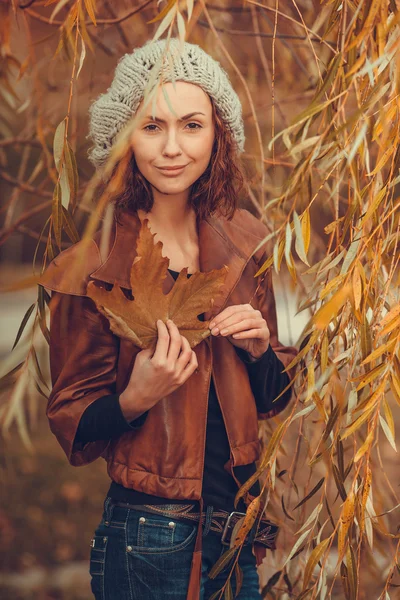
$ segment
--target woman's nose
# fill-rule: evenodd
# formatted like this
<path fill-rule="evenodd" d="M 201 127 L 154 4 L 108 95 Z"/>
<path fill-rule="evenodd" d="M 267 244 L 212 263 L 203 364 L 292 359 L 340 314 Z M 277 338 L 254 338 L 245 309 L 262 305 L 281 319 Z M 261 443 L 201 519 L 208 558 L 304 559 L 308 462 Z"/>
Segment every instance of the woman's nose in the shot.
<path fill-rule="evenodd" d="M 164 154 L 173 155 L 179 154 L 182 152 L 180 146 L 177 134 L 175 130 L 171 129 L 166 133 L 166 136 L 164 146 Z"/>

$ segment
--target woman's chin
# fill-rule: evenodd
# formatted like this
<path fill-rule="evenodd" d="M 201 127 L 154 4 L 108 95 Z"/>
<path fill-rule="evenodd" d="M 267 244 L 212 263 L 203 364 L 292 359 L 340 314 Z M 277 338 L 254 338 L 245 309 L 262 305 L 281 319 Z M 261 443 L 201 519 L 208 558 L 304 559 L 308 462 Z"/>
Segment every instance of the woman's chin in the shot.
<path fill-rule="evenodd" d="M 192 181 L 178 181 L 174 179 L 176 178 L 172 178 L 168 181 L 161 181 L 159 180 L 150 182 L 152 186 L 156 189 L 161 193 L 168 194 L 172 193 L 177 194 L 181 193 L 185 191 L 192 185 Z"/>

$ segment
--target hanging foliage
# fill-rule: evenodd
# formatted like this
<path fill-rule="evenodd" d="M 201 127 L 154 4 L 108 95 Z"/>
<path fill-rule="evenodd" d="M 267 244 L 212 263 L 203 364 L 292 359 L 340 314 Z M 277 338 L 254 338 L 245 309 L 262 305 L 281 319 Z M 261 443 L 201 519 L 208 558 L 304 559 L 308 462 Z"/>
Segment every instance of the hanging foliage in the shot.
<path fill-rule="evenodd" d="M 299 298 L 298 309 L 308 320 L 297 342 L 300 351 L 288 369 L 296 365 L 295 398 L 285 415 L 259 425 L 264 448 L 256 474 L 237 492 L 236 503 L 259 477 L 263 490 L 250 506 L 233 545 L 213 567 L 213 577 L 235 557 L 226 582 L 215 598 L 233 598 L 231 579 L 240 588 L 242 575 L 237 561 L 246 532 L 251 528 L 261 506 L 281 526 L 280 547 L 270 565 L 273 569 L 262 591 L 264 598 L 372 598 L 393 599 L 399 584 L 398 477 L 394 482 L 386 471 L 385 460 L 397 460 L 400 389 L 400 200 L 400 73 L 399 69 L 400 7 L 396 0 L 293 2 L 176 0 L 135 2 L 116 6 L 105 0 L 50 0 L 44 2 L 0 3 L 1 90 L 3 107 L 0 117 L 2 135 L 0 178 L 6 190 L 0 239 L 6 249 L 9 236 L 17 230 L 30 236 L 29 219 L 40 214 L 41 227 L 33 257 L 35 276 L 3 290 L 10 291 L 31 285 L 54 257 L 69 244 L 91 237 L 121 180 L 121 170 L 135 119 L 120 135 L 102 174 L 90 176 L 84 134 L 90 97 L 106 88 L 118 57 L 151 38 L 178 36 L 205 48 L 227 69 L 243 103 L 247 140 L 243 159 L 250 173 L 250 193 L 241 203 L 269 225 L 271 253 L 257 275 L 271 268 Z M 4 433 L 16 422 L 24 444 L 29 449 L 27 390 L 33 383 L 39 397 L 48 395 L 48 385 L 37 357 L 38 340 L 31 334 L 39 329 L 42 341 L 49 340 L 46 319 L 49 296 L 40 285 L 36 304 L 28 307 L 11 352 L 1 367 L 1 425 Z M 145 104 L 156 99 L 161 62 L 155 66 L 145 97 Z"/>

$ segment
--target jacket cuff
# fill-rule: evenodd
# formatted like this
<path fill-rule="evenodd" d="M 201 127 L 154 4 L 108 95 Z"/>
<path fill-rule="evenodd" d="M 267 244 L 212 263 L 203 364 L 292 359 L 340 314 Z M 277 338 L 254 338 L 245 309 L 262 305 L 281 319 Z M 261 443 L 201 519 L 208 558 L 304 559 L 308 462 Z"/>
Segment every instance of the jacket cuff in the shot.
<path fill-rule="evenodd" d="M 253 364 L 257 364 L 261 362 L 263 365 L 270 364 L 274 357 L 274 352 L 271 345 L 269 345 L 266 351 L 257 359 L 251 358 L 250 354 L 246 351 L 241 348 L 234 346 L 237 353 L 243 362 L 249 365 Z"/>
<path fill-rule="evenodd" d="M 111 394 L 102 397 L 93 402 L 84 412 L 80 420 L 75 438 L 75 442 L 86 443 L 92 441 L 115 438 L 126 432 L 133 431 L 141 427 L 147 418 L 148 410 L 137 418 L 128 422 L 123 414 L 119 401 L 119 394 Z"/>

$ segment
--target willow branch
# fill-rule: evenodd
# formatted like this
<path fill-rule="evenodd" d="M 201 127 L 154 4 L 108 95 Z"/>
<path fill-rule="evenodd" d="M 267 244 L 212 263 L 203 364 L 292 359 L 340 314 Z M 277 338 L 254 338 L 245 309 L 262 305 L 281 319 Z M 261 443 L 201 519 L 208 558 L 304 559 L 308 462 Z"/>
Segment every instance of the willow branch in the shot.
<path fill-rule="evenodd" d="M 18 181 L 18 179 L 12 177 L 6 172 L 0 169 L 0 178 L 12 185 L 23 191 L 43 197 L 53 197 L 53 192 L 42 191 L 35 187 L 30 185 L 23 182 Z"/>
<path fill-rule="evenodd" d="M 311 39 L 311 41 L 320 42 L 320 38 L 316 37 L 310 37 L 298 35 L 286 34 L 273 34 L 262 32 L 257 32 L 224 28 L 214 25 L 216 31 L 224 33 L 231 35 L 238 35 L 250 37 L 263 38 L 274 38 L 279 39 L 306 40 Z M 210 28 L 207 22 L 198 19 L 198 24 L 206 28 L 210 29 Z M 333 44 L 330 48 L 334 50 Z"/>
<path fill-rule="evenodd" d="M 103 24 L 114 25 L 120 23 L 128 19 L 141 11 L 154 1 L 152 0 L 146 0 L 142 4 L 128 12 L 128 13 L 122 16 L 114 18 L 108 19 L 96 19 L 97 25 Z M 64 21 L 53 19 L 55 20 L 50 21 L 50 18 L 40 14 L 30 8 L 26 8 L 25 11 L 30 16 L 35 19 L 44 23 L 54 26 L 64 26 Z M 91 26 L 95 24 L 90 20 L 85 21 L 86 26 Z"/>

